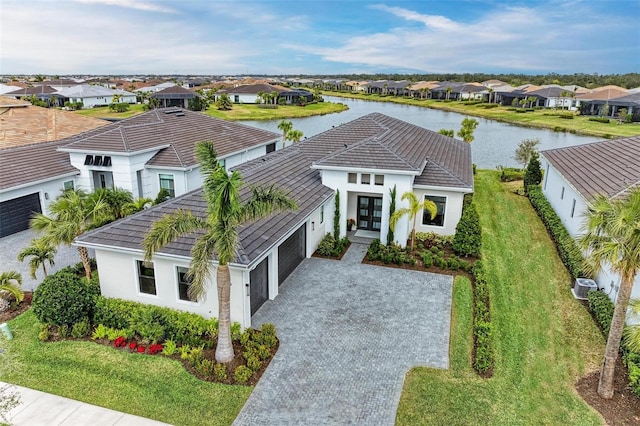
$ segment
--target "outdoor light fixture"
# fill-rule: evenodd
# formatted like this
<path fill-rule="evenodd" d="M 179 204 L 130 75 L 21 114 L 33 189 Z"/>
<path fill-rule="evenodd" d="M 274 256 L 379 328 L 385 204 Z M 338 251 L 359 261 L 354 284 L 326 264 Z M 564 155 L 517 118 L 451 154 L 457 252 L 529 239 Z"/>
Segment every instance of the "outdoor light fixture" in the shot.
<path fill-rule="evenodd" d="M 311 223 L 312 227 L 312 231 L 315 231 L 315 223 L 313 220 Z"/>

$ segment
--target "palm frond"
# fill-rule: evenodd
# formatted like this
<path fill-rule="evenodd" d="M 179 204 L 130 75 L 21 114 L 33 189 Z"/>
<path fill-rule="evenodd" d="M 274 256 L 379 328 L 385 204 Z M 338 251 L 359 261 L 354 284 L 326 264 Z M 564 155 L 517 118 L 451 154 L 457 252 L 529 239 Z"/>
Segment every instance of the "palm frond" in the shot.
<path fill-rule="evenodd" d="M 24 294 L 20 288 L 22 284 L 22 278 L 21 274 L 15 271 L 8 271 L 0 274 L 0 292 L 7 292 L 13 294 L 16 299 L 18 303 L 22 302 Z"/>
<path fill-rule="evenodd" d="M 199 229 L 207 229 L 207 222 L 193 215 L 191 211 L 179 210 L 177 212 L 165 216 L 152 224 L 151 228 L 143 240 L 144 255 L 146 260 L 150 260 L 155 252 L 167 244 L 174 241 L 182 235 L 193 232 Z"/>
<path fill-rule="evenodd" d="M 216 251 L 216 242 L 213 230 L 209 230 L 206 234 L 198 239 L 192 249 L 192 259 L 189 271 L 187 275 L 190 280 L 190 284 L 188 290 L 189 297 L 193 300 L 202 301 L 206 299 L 206 294 L 207 286 L 211 279 L 212 260 Z"/>
<path fill-rule="evenodd" d="M 239 222 L 242 223 L 249 221 L 254 221 L 269 215 L 275 212 L 294 210 L 298 208 L 296 201 L 289 197 L 288 193 L 272 185 L 268 186 L 251 186 L 252 195 L 241 207 L 238 218 Z"/>

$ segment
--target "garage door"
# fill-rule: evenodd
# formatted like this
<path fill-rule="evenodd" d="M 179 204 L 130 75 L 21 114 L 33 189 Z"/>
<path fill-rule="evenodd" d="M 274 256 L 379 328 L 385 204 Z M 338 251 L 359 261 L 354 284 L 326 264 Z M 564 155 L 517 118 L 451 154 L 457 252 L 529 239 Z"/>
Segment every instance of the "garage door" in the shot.
<path fill-rule="evenodd" d="M 278 247 L 278 284 L 280 285 L 304 259 L 306 254 L 306 225 L 303 225 Z"/>
<path fill-rule="evenodd" d="M 255 269 L 250 272 L 250 297 L 251 315 L 253 315 L 262 305 L 268 298 L 268 282 L 269 284 L 268 276 L 269 274 L 268 269 L 268 258 L 265 258 Z"/>
<path fill-rule="evenodd" d="M 29 221 L 33 214 L 42 212 L 38 193 L 34 193 L 26 196 L 21 197 L 0 203 L 0 237 L 2 237 L 25 230 L 29 228 Z"/>

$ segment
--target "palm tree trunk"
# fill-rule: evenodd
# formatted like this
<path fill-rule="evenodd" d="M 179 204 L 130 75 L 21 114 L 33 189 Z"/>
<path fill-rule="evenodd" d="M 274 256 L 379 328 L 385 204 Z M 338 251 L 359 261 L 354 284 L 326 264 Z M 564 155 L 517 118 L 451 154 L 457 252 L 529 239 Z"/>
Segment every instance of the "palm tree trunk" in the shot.
<path fill-rule="evenodd" d="M 621 339 L 625 323 L 626 313 L 633 285 L 633 277 L 625 277 L 623 276 L 619 293 L 618 294 L 606 347 L 605 351 L 605 355 L 601 371 L 598 387 L 598 393 L 602 398 L 609 399 L 613 397 L 614 391 L 613 387 L 614 383 L 614 375 L 616 362 L 618 357 Z"/>
<path fill-rule="evenodd" d="M 44 261 L 43 260 L 42 267 L 44 275 L 44 277 L 47 277 L 47 272 Z"/>
<path fill-rule="evenodd" d="M 79 246 L 78 249 L 79 254 L 81 261 L 83 264 L 85 270 L 85 274 L 86 278 L 90 281 L 91 277 L 91 268 L 89 260 L 89 256 L 88 251 L 86 247 Z"/>
<path fill-rule="evenodd" d="M 219 312 L 219 324 L 218 341 L 215 353 L 215 358 L 218 363 L 228 363 L 234 359 L 234 353 L 230 333 L 230 273 L 228 265 L 219 265 L 217 269 L 217 285 Z"/>

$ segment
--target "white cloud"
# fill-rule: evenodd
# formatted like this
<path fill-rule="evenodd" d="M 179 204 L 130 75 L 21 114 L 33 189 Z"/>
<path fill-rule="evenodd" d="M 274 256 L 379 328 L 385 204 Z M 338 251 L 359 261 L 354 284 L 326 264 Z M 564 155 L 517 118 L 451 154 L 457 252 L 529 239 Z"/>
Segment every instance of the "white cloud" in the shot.
<path fill-rule="evenodd" d="M 175 10 L 166 7 L 159 4 L 155 2 L 148 1 L 130 0 L 73 0 L 79 3 L 90 4 L 98 4 L 110 6 L 115 6 L 140 10 L 145 11 L 169 13 L 175 13 Z"/>

